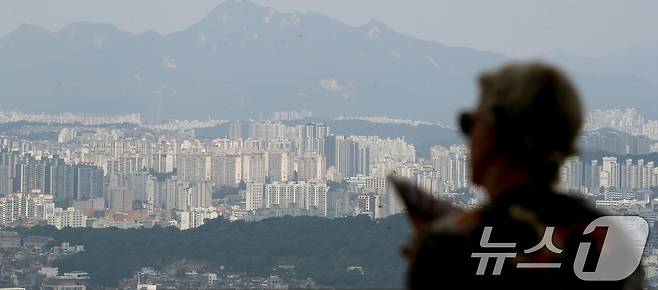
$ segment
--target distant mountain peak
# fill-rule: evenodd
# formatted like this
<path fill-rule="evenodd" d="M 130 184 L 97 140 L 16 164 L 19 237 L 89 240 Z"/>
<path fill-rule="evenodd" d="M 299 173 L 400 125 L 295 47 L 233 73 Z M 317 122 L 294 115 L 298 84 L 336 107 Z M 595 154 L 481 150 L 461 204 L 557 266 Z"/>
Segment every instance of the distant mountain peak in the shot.
<path fill-rule="evenodd" d="M 209 27 L 212 29 L 217 29 L 217 23 L 233 26 L 230 24 L 240 24 L 235 28 L 239 29 L 247 23 L 264 22 L 272 21 L 280 13 L 272 8 L 261 6 L 250 1 L 227 0 L 210 11 L 196 26 L 200 25 L 204 27 Z"/>
<path fill-rule="evenodd" d="M 370 27 L 375 26 L 386 27 L 386 24 L 375 18 L 371 18 L 366 25 L 366 26 Z"/>
<path fill-rule="evenodd" d="M 367 31 L 367 37 L 370 39 L 375 40 L 380 38 L 384 33 L 392 31 L 393 30 L 390 30 L 386 24 L 374 18 L 371 18 L 367 24 L 363 25 L 359 28 Z"/>
<path fill-rule="evenodd" d="M 208 15 L 215 15 L 222 14 L 228 12 L 242 12 L 258 10 L 266 10 L 267 8 L 254 3 L 250 1 L 234 0 L 226 0 L 211 11 Z"/>
<path fill-rule="evenodd" d="M 472 79 L 480 71 L 507 59 L 502 55 L 473 49 L 443 46 L 437 43 L 404 36 L 375 18 L 357 28 L 320 14 L 282 12 L 247 1 L 228 0 L 218 6 L 199 22 L 182 30 L 164 35 L 149 31 L 138 35 L 122 31 L 113 26 L 95 23 L 76 23 L 54 33 L 36 26 L 23 26 L 0 40 L 0 69 L 3 106 L 9 109 L 52 112 L 67 111 L 110 114 L 141 113 L 168 118 L 193 118 L 211 113 L 226 119 L 250 117 L 275 110 L 313 110 L 320 116 L 330 117 L 337 113 L 356 115 L 366 113 L 401 118 L 423 119 L 447 123 L 458 108 L 470 102 L 465 96 L 475 95 Z M 627 79 L 590 76 L 583 85 L 584 96 L 588 96 L 595 107 L 617 107 L 619 103 L 649 109 L 655 108 L 655 98 L 658 87 Z"/>
<path fill-rule="evenodd" d="M 118 33 L 127 34 L 128 32 L 123 31 L 117 28 L 116 26 L 109 24 L 93 22 L 74 22 L 57 31 L 57 34 L 64 35 L 74 36 L 78 35 L 93 34 L 97 34 L 101 33 L 103 34 Z"/>
<path fill-rule="evenodd" d="M 156 31 L 152 30 L 148 30 L 138 35 L 142 38 L 159 38 L 163 36 L 163 35 Z"/>

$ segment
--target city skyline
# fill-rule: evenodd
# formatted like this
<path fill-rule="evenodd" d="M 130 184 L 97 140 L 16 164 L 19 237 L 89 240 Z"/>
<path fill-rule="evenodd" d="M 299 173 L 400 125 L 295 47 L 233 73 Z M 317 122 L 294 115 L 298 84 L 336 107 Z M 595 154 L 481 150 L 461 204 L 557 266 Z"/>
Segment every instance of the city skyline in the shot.
<path fill-rule="evenodd" d="M 65 235 L 72 229 L 85 231 L 92 236 L 111 228 L 117 236 L 132 230 L 156 235 L 162 227 L 197 236 L 217 227 L 228 229 L 248 223 L 258 227 L 263 223 L 301 221 L 308 217 L 343 223 L 365 218 L 379 224 L 388 224 L 405 214 L 404 206 L 386 180 L 390 173 L 405 177 L 428 194 L 464 209 L 474 209 L 486 203 L 482 189 L 471 185 L 469 149 L 465 144 L 435 144 L 428 148 L 416 146 L 403 136 L 383 137 L 373 134 L 344 133 L 326 124 L 312 122 L 310 112 L 274 112 L 268 121 L 224 121 L 219 125 L 227 127 L 225 135 L 211 138 L 196 137 L 191 125 L 203 122 L 170 122 L 173 127 L 114 123 L 123 120 L 138 120 L 137 115 L 120 116 L 24 114 L 13 112 L 4 124 L 19 127 L 0 136 L 0 245 L 17 261 L 40 254 L 56 259 L 32 264 L 30 274 L 16 274 L 14 285 L 29 285 L 29 276 L 43 284 L 64 283 L 78 287 L 85 285 L 120 285 L 125 288 L 141 283 L 193 287 L 272 285 L 296 285 L 310 287 L 323 280 L 320 276 L 305 277 L 273 270 L 268 275 L 246 274 L 218 267 L 198 268 L 183 277 L 170 276 L 154 264 L 115 273 L 104 271 L 97 266 L 77 266 L 102 255 L 99 245 L 90 241 L 72 246 L 60 237 L 61 245 L 51 249 L 43 246 L 41 241 L 53 241 L 53 237 L 27 235 L 14 229 L 54 229 Z M 658 187 L 658 148 L 655 141 L 640 134 L 655 134 L 655 120 L 646 119 L 635 109 L 593 110 L 588 116 L 588 129 L 581 137 L 582 155 L 570 158 L 561 166 L 556 186 L 562 192 L 580 197 L 606 213 L 640 215 L 653 225 L 657 201 L 653 198 Z M 374 126 L 394 125 L 409 128 L 433 125 L 411 120 L 381 118 L 353 118 Z M 42 132 L 56 129 L 56 138 L 28 140 L 12 133 Z M 378 268 L 361 263 L 347 265 L 345 276 Z M 644 253 L 649 257 L 658 256 L 651 245 Z M 107 257 L 109 263 L 123 263 L 120 258 Z M 53 266 L 75 261 L 61 270 Z M 25 263 L 6 267 L 11 272 Z M 273 265 L 288 270 L 295 266 Z M 648 282 L 658 276 L 651 274 Z M 653 235 L 649 244 L 655 244 Z"/>
<path fill-rule="evenodd" d="M 516 286 L 542 281 L 540 286 L 586 284 L 613 260 L 609 253 L 621 256 L 633 247 L 635 264 L 627 276 L 600 284 L 621 283 L 658 289 L 658 75 L 658 2 L 650 0 L 460 1 L 438 0 L 139 0 L 0 0 L 0 289 L 41 290 L 278 289 L 423 289 L 445 271 L 451 283 Z M 497 259 L 492 275 L 506 274 L 492 280 L 487 277 L 489 258 Z M 603 222 L 606 218 L 623 220 L 622 225 Z"/>
<path fill-rule="evenodd" d="M 327 207 L 328 182 L 347 183 L 349 187 L 374 189 L 376 194 L 360 205 L 375 219 L 398 213 L 402 208 L 388 195 L 384 179 L 393 172 L 410 178 L 429 193 L 437 197 L 470 187 L 468 151 L 464 144 L 433 145 L 426 156 L 402 136 L 385 138 L 375 135 L 352 135 L 333 131 L 330 126 L 320 123 L 307 122 L 303 125 L 287 125 L 278 121 L 223 122 L 229 126 L 228 135 L 207 139 L 195 137 L 193 131 L 186 133 L 181 128 L 170 131 L 160 129 L 127 135 L 132 129 L 113 128 L 111 122 L 126 118 L 133 120 L 135 115 L 113 118 L 90 116 L 92 123 L 105 120 L 110 123 L 98 123 L 81 126 L 67 121 L 85 122 L 84 116 L 66 115 L 66 119 L 56 115 L 45 115 L 63 123 L 56 140 L 32 141 L 3 135 L 0 170 L 0 194 L 27 193 L 51 194 L 51 200 L 64 207 L 76 205 L 85 210 L 113 210 L 128 212 L 139 209 L 134 202 L 140 202 L 142 210 L 162 209 L 184 211 L 192 209 L 213 208 L 212 194 L 223 187 L 239 187 L 246 191 L 242 197 L 246 211 L 228 219 L 242 219 L 260 209 L 276 207 L 288 208 L 289 203 L 299 210 L 311 210 L 309 204 L 321 208 L 321 215 L 338 217 L 335 205 Z M 604 111 L 597 110 L 588 115 L 588 130 L 583 133 L 580 144 L 589 155 L 569 159 L 562 167 L 559 184 L 564 190 L 597 195 L 601 189 L 648 190 L 658 185 L 658 172 L 648 154 L 658 151 L 658 146 L 644 134 L 656 135 L 656 121 L 646 120 L 634 109 Z M 321 188 L 321 202 L 316 191 L 306 192 L 308 185 Z M 371 204 L 387 204 L 375 213 Z M 49 121 L 42 115 L 37 115 L 40 121 Z M 590 160 L 587 156 L 605 154 Z M 25 115 L 28 124 L 33 117 Z M 611 126 L 622 131 L 609 131 Z M 285 113 L 288 118 L 298 114 Z M 203 223 L 193 222 L 195 228 Z"/>

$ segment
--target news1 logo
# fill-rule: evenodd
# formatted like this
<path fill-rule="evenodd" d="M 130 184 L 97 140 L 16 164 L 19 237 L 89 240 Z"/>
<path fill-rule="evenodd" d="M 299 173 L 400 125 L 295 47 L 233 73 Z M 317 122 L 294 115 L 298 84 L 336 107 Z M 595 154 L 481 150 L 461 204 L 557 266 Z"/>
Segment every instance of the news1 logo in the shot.
<path fill-rule="evenodd" d="M 574 273 L 578 278 L 587 281 L 617 281 L 627 278 L 636 270 L 640 263 L 649 232 L 648 223 L 643 218 L 636 216 L 603 216 L 591 222 L 583 231 L 582 236 L 592 234 L 596 228 L 606 228 L 606 233 L 596 266 L 595 271 L 585 271 L 586 260 L 590 253 L 592 246 L 590 242 L 581 242 L 578 247 L 573 267 Z M 489 260 L 494 260 L 494 267 L 491 276 L 501 275 L 502 269 L 506 259 L 516 259 L 518 253 L 514 251 L 517 243 L 511 242 L 490 242 L 493 227 L 484 227 L 479 246 L 484 249 L 507 249 L 507 251 L 493 252 L 472 253 L 470 257 L 479 259 L 476 275 L 481 276 L 485 274 Z M 564 251 L 554 245 L 552 239 L 555 227 L 547 226 L 539 243 L 533 247 L 523 250 L 524 255 L 530 254 L 545 249 L 558 255 Z M 516 268 L 536 269 L 561 268 L 563 263 L 551 262 L 525 262 L 517 261 Z"/>

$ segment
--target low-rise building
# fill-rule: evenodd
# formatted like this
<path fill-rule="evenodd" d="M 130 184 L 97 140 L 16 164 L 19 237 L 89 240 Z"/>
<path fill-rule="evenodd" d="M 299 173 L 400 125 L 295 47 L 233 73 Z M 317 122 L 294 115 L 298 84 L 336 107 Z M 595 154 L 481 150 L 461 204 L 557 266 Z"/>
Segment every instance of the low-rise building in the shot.
<path fill-rule="evenodd" d="M 53 213 L 48 219 L 48 225 L 52 225 L 58 229 L 62 229 L 66 227 L 76 228 L 81 227 L 86 227 L 87 217 L 82 210 L 71 207 L 64 209 L 60 208 L 56 208 Z"/>

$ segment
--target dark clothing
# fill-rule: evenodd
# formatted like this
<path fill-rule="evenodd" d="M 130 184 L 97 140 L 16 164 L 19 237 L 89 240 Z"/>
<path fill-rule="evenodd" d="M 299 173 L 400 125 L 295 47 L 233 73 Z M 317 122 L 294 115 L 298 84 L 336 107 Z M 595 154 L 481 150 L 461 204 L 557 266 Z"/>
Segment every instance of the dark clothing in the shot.
<path fill-rule="evenodd" d="M 446 288 L 475 289 L 641 289 L 643 275 L 640 267 L 629 277 L 620 281 L 583 281 L 574 274 L 574 261 L 580 242 L 591 242 L 592 246 L 585 264 L 585 271 L 595 271 L 598 255 L 605 239 L 605 229 L 597 230 L 588 235 L 582 235 L 586 225 L 603 215 L 578 198 L 552 192 L 548 190 L 537 190 L 526 188 L 520 188 L 502 194 L 490 203 L 477 210 L 453 214 L 433 222 L 412 244 L 408 277 L 408 285 L 410 289 Z M 493 275 L 496 258 L 489 258 L 483 275 L 476 275 L 481 261 L 479 257 L 472 257 L 473 253 L 517 253 L 514 257 L 505 258 L 499 275 Z M 547 227 L 554 227 L 551 241 L 554 246 L 563 251 L 559 254 L 545 247 L 530 253 L 523 252 L 540 244 Z M 516 243 L 515 248 L 482 247 L 480 242 L 486 227 L 491 227 L 489 243 Z M 559 268 L 517 268 L 518 263 L 526 264 L 545 263 L 559 264 Z"/>

